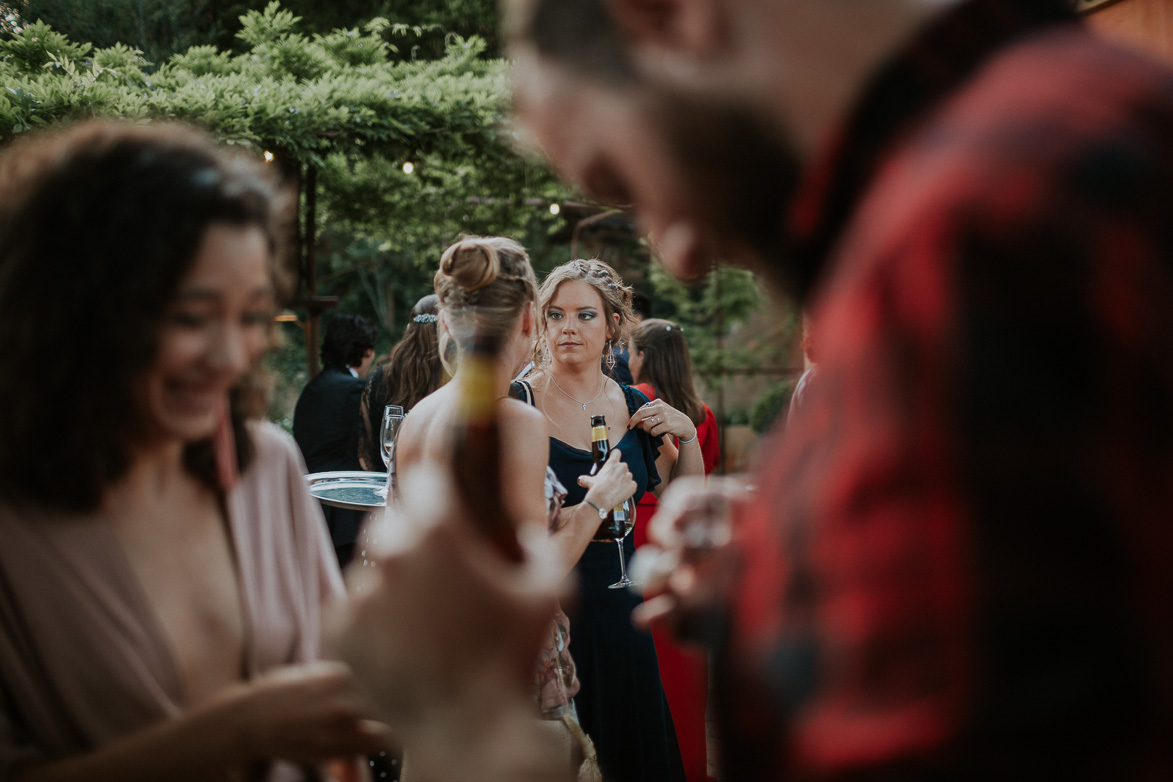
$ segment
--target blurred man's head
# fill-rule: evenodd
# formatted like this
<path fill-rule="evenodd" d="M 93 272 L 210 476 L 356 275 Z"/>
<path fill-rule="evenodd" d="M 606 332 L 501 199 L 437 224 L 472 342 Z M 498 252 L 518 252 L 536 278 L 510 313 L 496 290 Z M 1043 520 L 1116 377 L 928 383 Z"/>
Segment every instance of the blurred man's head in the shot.
<path fill-rule="evenodd" d="M 703 101 L 675 90 L 655 89 L 635 83 L 616 88 L 575 74 L 563 66 L 534 58 L 532 51 L 517 58 L 516 109 L 519 117 L 562 175 L 601 202 L 632 207 L 666 263 L 677 276 L 692 277 L 705 273 L 716 258 L 747 264 L 759 257 L 776 257 L 782 250 L 781 213 L 795 186 L 798 165 L 792 153 L 759 120 L 735 106 Z"/>
<path fill-rule="evenodd" d="M 360 316 L 347 314 L 337 314 L 328 321 L 320 353 L 324 367 L 344 370 L 348 368 L 354 368 L 360 376 L 365 374 L 373 358 L 377 330 L 367 319 Z"/>
<path fill-rule="evenodd" d="M 749 265 L 791 289 L 808 287 L 809 269 L 796 274 L 786 263 L 785 212 L 796 191 L 801 162 L 812 154 L 857 92 L 864 77 L 932 8 L 955 0 L 505 0 L 505 27 L 516 69 L 516 108 L 520 119 L 561 174 L 601 201 L 632 206 L 671 272 L 688 278 L 704 272 L 716 258 Z"/>

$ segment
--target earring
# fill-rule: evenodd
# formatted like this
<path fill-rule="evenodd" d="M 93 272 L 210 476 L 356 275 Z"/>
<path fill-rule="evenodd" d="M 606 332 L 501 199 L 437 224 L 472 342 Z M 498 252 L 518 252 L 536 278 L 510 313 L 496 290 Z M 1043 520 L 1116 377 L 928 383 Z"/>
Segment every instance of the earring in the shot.
<path fill-rule="evenodd" d="M 616 365 L 617 361 L 612 343 L 609 339 L 607 342 L 607 351 L 605 359 L 605 362 L 609 370 L 613 370 Z"/>
<path fill-rule="evenodd" d="M 217 474 L 218 481 L 222 490 L 226 492 L 232 489 L 239 479 L 239 469 L 237 459 L 235 438 L 233 429 L 229 399 L 225 397 L 222 401 L 218 414 L 217 427 L 213 437 L 213 453 Z"/>

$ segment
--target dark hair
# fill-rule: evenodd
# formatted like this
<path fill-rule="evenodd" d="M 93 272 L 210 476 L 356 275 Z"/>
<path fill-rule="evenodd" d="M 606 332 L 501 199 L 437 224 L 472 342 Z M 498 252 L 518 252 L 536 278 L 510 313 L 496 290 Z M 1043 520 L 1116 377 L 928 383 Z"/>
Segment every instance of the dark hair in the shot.
<path fill-rule="evenodd" d="M 654 306 L 651 297 L 647 294 L 637 290 L 633 290 L 631 305 L 633 316 L 638 316 L 641 320 L 652 317 L 654 313 Z"/>
<path fill-rule="evenodd" d="M 434 287 L 451 332 L 456 335 L 457 344 L 472 336 L 474 329 L 470 320 L 475 318 L 475 329 L 501 336 L 515 324 L 525 306 L 534 302 L 537 296 L 537 282 L 528 254 L 521 244 L 508 237 L 474 237 L 461 239 L 446 249 L 441 258 L 439 268 L 434 276 Z M 447 331 L 440 336 L 441 359 L 447 363 L 449 335 Z"/>
<path fill-rule="evenodd" d="M 437 316 L 439 309 L 439 298 L 434 294 L 429 294 L 418 301 L 412 310 L 412 319 L 405 328 L 403 337 L 392 349 L 381 379 L 386 404 L 397 405 L 408 411 L 421 399 L 434 391 L 440 386 L 443 374 L 443 367 L 440 359 Z"/>
<path fill-rule="evenodd" d="M 403 335 L 368 381 L 363 391 L 360 407 L 358 458 L 364 469 L 371 470 L 381 469 L 381 451 L 380 438 L 381 416 L 386 405 L 398 405 L 408 412 L 423 398 L 439 388 L 443 380 L 444 368 L 439 351 L 438 322 L 439 300 L 435 294 L 428 294 L 416 302 Z"/>
<path fill-rule="evenodd" d="M 222 151 L 203 133 L 176 125 L 136 125 L 93 121 L 67 130 L 20 139 L 0 159 L 0 346 L 0 495 L 22 497 L 73 510 L 94 509 L 104 488 L 124 475 L 130 464 L 130 452 L 144 424 L 133 385 L 155 359 L 160 324 L 210 225 L 255 226 L 263 230 L 276 257 L 276 189 L 261 164 Z M 243 421 L 264 410 L 260 383 L 251 375 L 230 394 L 238 461 L 242 470 L 252 458 L 253 446 Z M 218 484 L 210 439 L 188 445 L 184 458 L 188 470 L 215 488 Z M 58 469 L 64 454 L 70 467 L 66 481 Z"/>
<path fill-rule="evenodd" d="M 357 315 L 337 314 L 328 321 L 320 352 L 323 366 L 339 369 L 360 365 L 367 351 L 373 350 L 378 330 L 367 319 Z"/>
<path fill-rule="evenodd" d="M 504 35 L 510 46 L 531 45 L 538 54 L 611 84 L 626 84 L 636 79 L 636 69 L 623 32 L 614 18 L 606 0 L 505 0 L 503 5 L 505 12 Z"/>
<path fill-rule="evenodd" d="M 692 375 L 692 366 L 687 342 L 679 325 L 668 320 L 649 318 L 638 325 L 632 333 L 631 350 L 644 353 L 638 381 L 649 383 L 656 392 L 657 396 L 673 407 L 683 412 L 698 426 L 704 422 L 706 416 L 704 405 L 696 391 Z"/>

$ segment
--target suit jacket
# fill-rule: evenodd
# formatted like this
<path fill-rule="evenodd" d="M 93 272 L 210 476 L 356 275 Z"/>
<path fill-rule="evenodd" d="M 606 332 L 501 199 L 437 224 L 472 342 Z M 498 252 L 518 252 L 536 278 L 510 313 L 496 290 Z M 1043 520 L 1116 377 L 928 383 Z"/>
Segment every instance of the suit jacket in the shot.
<path fill-rule="evenodd" d="M 327 367 L 308 383 L 300 396 L 294 411 L 293 429 L 294 437 L 303 454 L 309 472 L 348 470 L 362 470 L 358 458 L 359 409 L 365 381 L 352 375 L 349 370 Z M 364 513 L 322 505 L 334 547 L 355 543 Z"/>

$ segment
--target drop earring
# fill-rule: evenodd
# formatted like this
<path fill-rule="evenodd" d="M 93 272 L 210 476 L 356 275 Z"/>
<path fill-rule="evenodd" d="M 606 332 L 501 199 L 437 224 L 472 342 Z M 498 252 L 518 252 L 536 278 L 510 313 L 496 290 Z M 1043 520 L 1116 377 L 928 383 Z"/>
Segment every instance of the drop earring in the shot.
<path fill-rule="evenodd" d="M 617 363 L 613 343 L 609 339 L 607 342 L 607 351 L 605 359 L 605 362 L 609 370 L 614 370 Z"/>
<path fill-rule="evenodd" d="M 236 484 L 239 479 L 239 469 L 234 432 L 231 415 L 231 405 L 228 397 L 224 397 L 221 403 L 218 416 L 217 427 L 213 437 L 213 453 L 218 481 L 222 490 L 226 492 L 231 490 Z"/>

